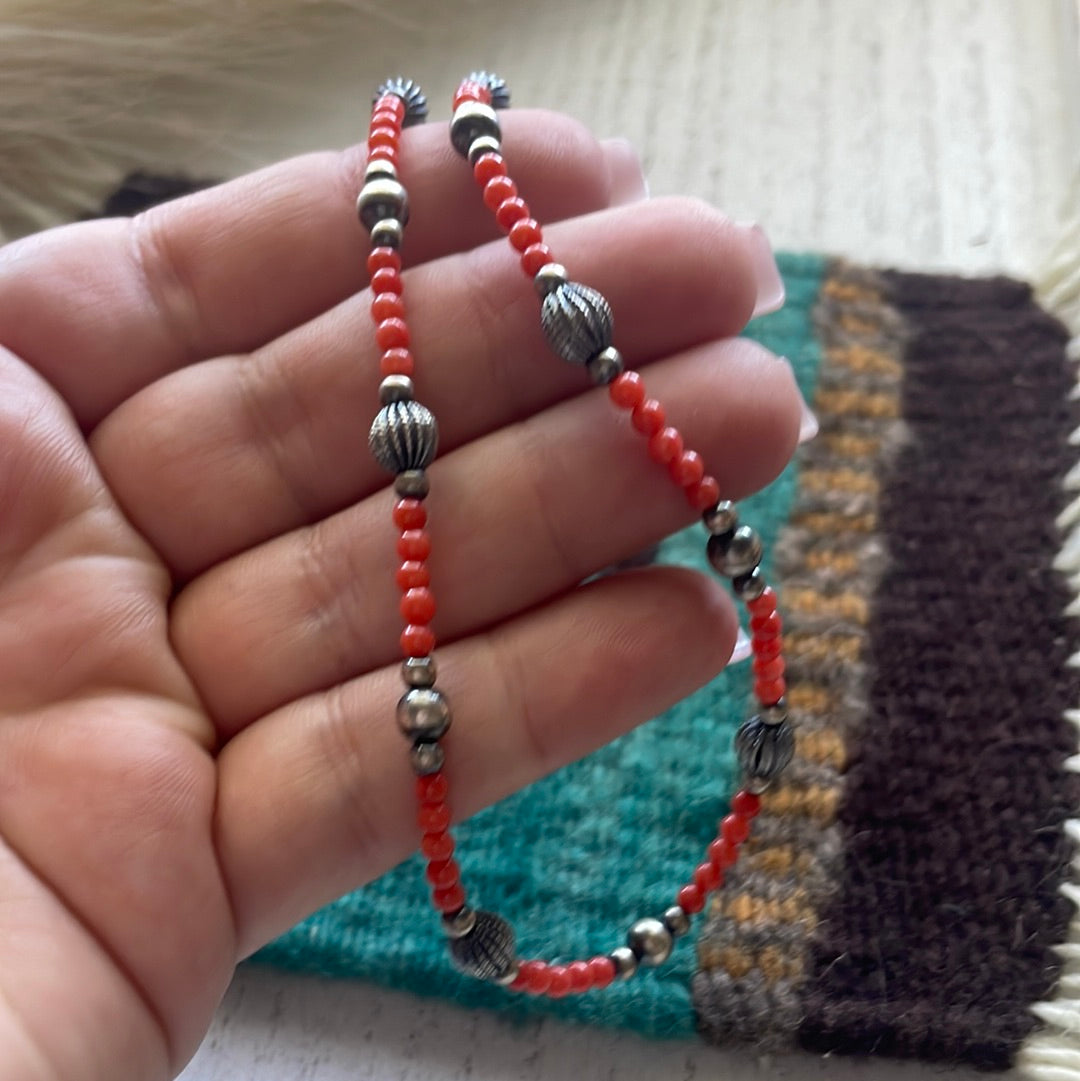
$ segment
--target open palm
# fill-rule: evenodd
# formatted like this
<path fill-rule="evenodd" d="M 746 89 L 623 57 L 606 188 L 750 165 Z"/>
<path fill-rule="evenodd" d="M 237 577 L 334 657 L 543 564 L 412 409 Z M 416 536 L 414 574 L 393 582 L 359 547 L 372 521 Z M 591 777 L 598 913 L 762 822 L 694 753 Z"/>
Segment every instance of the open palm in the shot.
<path fill-rule="evenodd" d="M 127 221 L 93 222 L 41 234 L 0 251 L 0 943 L 0 1076 L 15 1081 L 172 1077 L 196 1048 L 237 961 L 314 908 L 392 866 L 416 845 L 411 773 L 395 724 L 397 609 L 387 481 L 366 453 L 366 429 L 377 403 L 378 367 L 363 282 L 363 237 L 352 215 L 360 152 L 302 157 Z M 459 719 L 447 743 L 459 814 L 467 814 L 653 715 L 718 671 L 731 652 L 736 620 L 718 585 L 692 574 L 654 567 L 578 583 L 688 521 L 692 514 L 603 398 L 545 352 L 532 291 L 490 228 L 468 174 L 434 127 L 407 135 L 403 168 L 414 200 L 405 275 L 420 398 L 440 416 L 443 454 L 431 470 L 430 514 L 441 678 Z M 621 145 L 602 146 L 565 117 L 524 113 L 506 118 L 507 151 L 563 262 L 612 300 L 619 341 L 733 498 L 762 485 L 784 465 L 797 437 L 800 405 L 788 367 L 735 335 L 756 307 L 760 238 L 691 201 L 625 204 L 635 171 Z"/>

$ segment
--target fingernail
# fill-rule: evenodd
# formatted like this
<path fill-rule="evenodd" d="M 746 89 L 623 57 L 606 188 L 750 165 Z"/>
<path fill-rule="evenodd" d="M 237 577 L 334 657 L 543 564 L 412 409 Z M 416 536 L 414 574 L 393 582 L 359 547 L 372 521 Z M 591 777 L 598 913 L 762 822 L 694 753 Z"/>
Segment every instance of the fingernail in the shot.
<path fill-rule="evenodd" d="M 739 223 L 738 228 L 742 230 L 748 241 L 757 291 L 755 306 L 752 315 L 756 317 L 774 312 L 781 308 L 785 299 L 785 288 L 768 237 L 759 225 L 752 223 Z"/>
<path fill-rule="evenodd" d="M 801 393 L 792 363 L 786 356 L 778 358 L 791 369 L 799 396 L 801 410 L 798 442 L 800 446 L 812 440 L 819 432 L 819 421 Z"/>
<path fill-rule="evenodd" d="M 601 141 L 601 148 L 608 165 L 612 205 L 621 205 L 636 202 L 648 198 L 649 192 L 640 157 L 633 144 L 626 138 L 609 138 Z"/>
<path fill-rule="evenodd" d="M 734 664 L 747 660 L 751 655 L 752 651 L 751 640 L 742 627 L 739 626 L 736 641 L 730 658 L 728 664 Z"/>

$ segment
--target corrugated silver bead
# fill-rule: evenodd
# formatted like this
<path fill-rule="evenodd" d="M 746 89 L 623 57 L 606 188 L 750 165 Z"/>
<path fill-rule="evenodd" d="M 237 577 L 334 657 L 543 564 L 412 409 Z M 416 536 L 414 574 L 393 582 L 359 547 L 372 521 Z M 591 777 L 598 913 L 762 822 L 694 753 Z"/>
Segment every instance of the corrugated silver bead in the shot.
<path fill-rule="evenodd" d="M 674 905 L 665 910 L 663 917 L 663 924 L 674 937 L 685 935 L 689 931 L 691 924 L 689 914 L 679 905 Z"/>
<path fill-rule="evenodd" d="M 414 395 L 414 385 L 411 378 L 401 374 L 392 374 L 383 378 L 380 384 L 379 391 L 380 402 L 385 406 L 395 402 L 412 400 Z"/>
<path fill-rule="evenodd" d="M 766 724 L 759 715 L 750 718 L 741 725 L 735 736 L 734 747 L 741 767 L 747 777 L 769 782 L 775 780 L 792 759 L 794 752 L 794 736 L 790 725 L 786 722 L 775 724 Z"/>
<path fill-rule="evenodd" d="M 369 436 L 369 447 L 376 460 L 386 469 L 394 473 L 425 469 L 435 457 L 438 443 L 438 427 L 434 416 L 426 407 L 415 401 L 389 403 L 381 409 L 373 422 Z"/>
<path fill-rule="evenodd" d="M 428 113 L 428 106 L 426 98 L 419 84 L 413 80 L 402 77 L 395 77 L 380 84 L 374 98 L 373 103 L 386 94 L 393 94 L 401 98 L 406 107 L 403 126 L 410 126 L 423 121 Z"/>
<path fill-rule="evenodd" d="M 402 662 L 401 669 L 403 681 L 409 686 L 415 688 L 427 688 L 433 686 L 437 677 L 437 668 L 434 656 L 425 657 L 409 657 Z"/>
<path fill-rule="evenodd" d="M 673 947 L 673 937 L 671 933 L 660 920 L 649 917 L 637 921 L 631 928 L 627 937 L 627 944 L 641 964 L 652 967 L 662 964 L 669 958 Z"/>
<path fill-rule="evenodd" d="M 453 939 L 462 937 L 470 933 L 476 924 L 477 912 L 466 906 L 453 913 L 445 914 L 442 919 L 442 928 L 447 937 Z"/>
<path fill-rule="evenodd" d="M 623 372 L 624 368 L 623 358 L 617 349 L 613 347 L 608 347 L 587 361 L 586 368 L 589 375 L 594 384 L 601 386 L 609 384 Z"/>
<path fill-rule="evenodd" d="M 757 533 L 750 526 L 740 526 L 732 535 L 724 534 L 710 536 L 707 546 L 707 555 L 710 562 L 719 573 L 733 578 L 748 574 L 756 568 L 763 555 L 763 546 Z"/>
<path fill-rule="evenodd" d="M 477 138 L 485 136 L 501 141 L 501 129 L 497 115 L 492 107 L 479 102 L 464 102 L 455 110 L 451 123 L 450 135 L 452 144 L 460 155 L 467 158 L 470 147 Z"/>
<path fill-rule="evenodd" d="M 575 282 L 567 282 L 558 286 L 544 298 L 541 309 L 541 326 L 548 343 L 554 352 L 568 362 L 583 365 L 591 358 L 611 345 L 613 329 L 613 314 L 605 298 L 596 290 Z"/>
<path fill-rule="evenodd" d="M 612 950 L 609 956 L 615 966 L 616 978 L 624 981 L 629 979 L 636 973 L 638 966 L 638 959 L 634 952 L 626 945 Z"/>
<path fill-rule="evenodd" d="M 534 286 L 538 295 L 542 298 L 548 295 L 560 286 L 567 284 L 568 280 L 566 268 L 560 264 L 552 262 L 543 266 L 534 277 Z"/>
<path fill-rule="evenodd" d="M 400 248 L 403 238 L 403 227 L 401 222 L 394 218 L 387 218 L 378 222 L 371 228 L 370 233 L 371 242 L 374 247 L 389 247 L 395 250 Z"/>
<path fill-rule="evenodd" d="M 438 772 L 443 768 L 445 761 L 445 755 L 440 745 L 436 742 L 421 742 L 414 743 L 410 753 L 410 762 L 415 773 L 419 776 L 425 776 Z"/>
<path fill-rule="evenodd" d="M 478 136 L 469 146 L 467 156 L 470 164 L 475 165 L 478 159 L 486 153 L 501 153 L 501 142 L 497 139 L 490 136 Z"/>
<path fill-rule="evenodd" d="M 433 741 L 441 738 L 450 727 L 452 718 L 449 703 L 442 693 L 432 688 L 412 688 L 404 694 L 398 702 L 396 714 L 400 729 L 405 735 L 414 740 Z"/>
<path fill-rule="evenodd" d="M 407 225 L 409 214 L 408 196 L 405 188 L 395 179 L 387 177 L 377 177 L 364 184 L 357 201 L 357 212 L 363 226 L 370 231 L 379 222 L 385 219 L 392 219 Z"/>
<path fill-rule="evenodd" d="M 496 109 L 505 109 L 510 107 L 511 101 L 510 92 L 505 81 L 495 73 L 483 71 L 471 72 L 468 77 L 468 81 L 474 82 L 486 87 L 490 91 L 492 107 Z"/>
<path fill-rule="evenodd" d="M 425 499 L 429 492 L 429 482 L 424 469 L 413 469 L 400 472 L 395 479 L 394 484 L 395 492 L 402 498 L 408 498 Z"/>
<path fill-rule="evenodd" d="M 449 944 L 451 959 L 458 969 L 476 978 L 486 980 L 498 980 L 508 974 L 515 962 L 515 937 L 509 923 L 496 914 L 478 910 L 473 928 L 461 937 L 453 938 Z"/>
<path fill-rule="evenodd" d="M 765 724 L 770 725 L 775 725 L 780 724 L 788 719 L 788 714 L 786 698 L 782 697 L 774 704 L 769 706 L 760 707 L 758 715 Z"/>
<path fill-rule="evenodd" d="M 755 568 L 749 573 L 735 577 L 732 583 L 735 594 L 743 601 L 750 601 L 755 600 L 761 596 L 767 587 L 766 579 L 759 568 Z"/>
<path fill-rule="evenodd" d="M 705 526 L 709 533 L 715 535 L 720 535 L 733 532 L 738 524 L 738 511 L 735 503 L 729 500 L 722 500 L 713 507 L 705 511 L 702 517 Z"/>

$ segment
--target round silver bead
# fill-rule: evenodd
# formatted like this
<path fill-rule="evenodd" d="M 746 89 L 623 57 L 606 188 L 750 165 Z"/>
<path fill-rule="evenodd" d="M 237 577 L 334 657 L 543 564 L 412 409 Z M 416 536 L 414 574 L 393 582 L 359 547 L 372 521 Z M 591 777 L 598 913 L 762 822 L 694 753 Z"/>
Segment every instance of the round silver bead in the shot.
<path fill-rule="evenodd" d="M 735 503 L 729 500 L 722 500 L 713 507 L 705 511 L 703 515 L 703 522 L 710 534 L 717 535 L 733 532 L 738 524 L 738 511 Z"/>
<path fill-rule="evenodd" d="M 428 113 L 428 105 L 424 94 L 419 84 L 413 80 L 402 77 L 396 77 L 383 82 L 378 88 L 372 104 L 385 94 L 393 94 L 402 99 L 406 107 L 403 126 L 410 126 L 423 121 Z"/>
<path fill-rule="evenodd" d="M 509 969 L 501 976 L 496 978 L 494 982 L 498 983 L 499 985 L 506 986 L 513 984 L 520 974 L 520 968 L 519 964 L 516 960 L 511 962 Z"/>
<path fill-rule="evenodd" d="M 621 946 L 610 952 L 609 956 L 615 966 L 616 978 L 624 981 L 629 979 L 636 973 L 638 966 L 638 960 L 633 950 L 626 946 Z"/>
<path fill-rule="evenodd" d="M 395 479 L 394 484 L 395 492 L 402 498 L 408 498 L 425 499 L 429 492 L 429 483 L 425 471 L 421 469 L 414 469 L 400 472 Z"/>
<path fill-rule="evenodd" d="M 477 911 L 474 926 L 465 934 L 449 941 L 451 960 L 458 969 L 476 978 L 486 980 L 498 980 L 508 974 L 515 963 L 515 939 L 513 931 L 509 924 L 499 916 L 489 912 Z"/>
<path fill-rule="evenodd" d="M 380 221 L 386 219 L 394 219 L 404 224 L 408 222 L 409 209 L 406 189 L 397 180 L 386 177 L 379 177 L 365 182 L 357 201 L 357 212 L 364 227 L 370 230 Z"/>
<path fill-rule="evenodd" d="M 788 720 L 787 702 L 785 698 L 781 697 L 775 704 L 768 706 L 761 707 L 758 714 L 763 723 L 769 725 L 775 725 L 780 724 Z"/>
<path fill-rule="evenodd" d="M 741 526 L 730 535 L 724 534 L 710 536 L 707 547 L 707 555 L 710 562 L 719 573 L 734 578 L 748 574 L 756 568 L 763 555 L 763 544 L 756 532 L 749 526 Z"/>
<path fill-rule="evenodd" d="M 743 601 L 750 601 L 755 600 L 763 594 L 767 586 L 766 580 L 759 568 L 755 568 L 747 574 L 734 578 L 732 583 L 735 594 Z"/>
<path fill-rule="evenodd" d="M 391 374 L 383 379 L 380 384 L 379 391 L 380 402 L 385 406 L 396 402 L 412 400 L 414 395 L 414 386 L 411 378 L 401 374 Z"/>
<path fill-rule="evenodd" d="M 376 223 L 370 230 L 371 243 L 375 247 L 389 247 L 395 250 L 400 248 L 403 238 L 403 227 L 401 222 L 394 218 L 386 218 Z"/>
<path fill-rule="evenodd" d="M 449 703 L 441 692 L 430 688 L 419 687 L 408 690 L 398 702 L 396 714 L 398 723 L 403 734 L 415 740 L 432 741 L 441 738 L 450 727 L 452 718 Z"/>
<path fill-rule="evenodd" d="M 426 776 L 438 772 L 444 767 L 445 757 L 442 747 L 436 742 L 425 742 L 421 741 L 414 744 L 410 751 L 410 762 L 415 773 L 419 776 Z"/>
<path fill-rule="evenodd" d="M 470 143 L 467 155 L 470 164 L 474 165 L 481 156 L 487 153 L 501 154 L 501 142 L 497 139 L 483 134 Z"/>
<path fill-rule="evenodd" d="M 771 782 L 761 778 L 748 777 L 744 777 L 742 787 L 753 794 L 758 795 L 764 794 L 771 786 Z"/>
<path fill-rule="evenodd" d="M 673 936 L 661 921 L 651 917 L 638 920 L 631 928 L 627 937 L 627 944 L 641 964 L 652 967 L 662 964 L 669 958 L 673 947 Z"/>
<path fill-rule="evenodd" d="M 437 675 L 436 663 L 433 656 L 424 657 L 409 657 L 402 662 L 401 669 L 402 677 L 407 686 L 414 688 L 428 688 L 434 685 Z"/>
<path fill-rule="evenodd" d="M 415 401 L 399 401 L 384 406 L 376 416 L 369 433 L 369 447 L 376 460 L 386 469 L 394 473 L 424 469 L 435 458 L 438 442 L 438 427 L 434 416 L 426 407 Z"/>
<path fill-rule="evenodd" d="M 476 922 L 476 911 L 466 906 L 453 913 L 442 915 L 442 928 L 447 937 L 453 939 L 463 937 L 471 932 Z"/>
<path fill-rule="evenodd" d="M 505 81 L 495 73 L 484 71 L 471 72 L 467 81 L 478 83 L 487 88 L 491 95 L 491 104 L 494 109 L 505 109 L 510 107 L 511 101 L 510 93 Z"/>
<path fill-rule="evenodd" d="M 586 367 L 588 373 L 594 384 L 601 386 L 609 384 L 617 378 L 624 370 L 623 358 L 617 349 L 613 347 L 609 347 L 588 360 Z"/>
<path fill-rule="evenodd" d="M 794 736 L 789 723 L 766 724 L 760 716 L 753 716 L 743 723 L 737 732 L 734 741 L 734 746 L 740 765 L 746 776 L 768 782 L 775 780 L 791 761 L 794 753 Z"/>
<path fill-rule="evenodd" d="M 492 107 L 479 102 L 470 102 L 462 103 L 455 111 L 451 123 L 450 135 L 453 146 L 461 156 L 467 157 L 471 145 L 478 137 L 487 136 L 501 141 L 501 129 L 497 115 Z"/>
<path fill-rule="evenodd" d="M 613 314 L 605 298 L 597 291 L 576 282 L 565 282 L 545 296 L 541 308 L 541 326 L 548 344 L 555 353 L 570 363 L 585 365 L 590 358 L 611 346 L 613 327 Z"/>
<path fill-rule="evenodd" d="M 534 277 L 534 286 L 539 296 L 545 297 L 559 287 L 568 283 L 566 268 L 559 263 L 549 263 L 542 267 Z"/>
<path fill-rule="evenodd" d="M 674 937 L 679 937 L 688 933 L 691 925 L 689 916 L 680 905 L 674 905 L 665 910 L 663 917 L 663 924 Z"/>
<path fill-rule="evenodd" d="M 380 158 L 370 161 L 365 168 L 365 183 L 378 179 L 389 179 L 397 181 L 399 179 L 396 167 L 393 163 L 385 159 Z"/>

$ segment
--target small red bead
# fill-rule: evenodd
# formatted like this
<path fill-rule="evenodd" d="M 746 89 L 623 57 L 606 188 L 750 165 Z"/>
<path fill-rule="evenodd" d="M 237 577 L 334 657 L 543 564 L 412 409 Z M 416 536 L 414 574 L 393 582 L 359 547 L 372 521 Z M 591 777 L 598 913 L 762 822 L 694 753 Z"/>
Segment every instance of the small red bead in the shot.
<path fill-rule="evenodd" d="M 416 778 L 416 794 L 419 801 L 426 803 L 441 803 L 447 798 L 449 786 L 445 776 L 440 772 Z"/>
<path fill-rule="evenodd" d="M 521 264 L 525 273 L 531 277 L 535 276 L 542 267 L 554 262 L 554 257 L 550 248 L 544 243 L 532 245 L 523 252 L 521 259 Z"/>
<path fill-rule="evenodd" d="M 420 846 L 421 853 L 430 861 L 447 861 L 453 854 L 455 845 L 452 837 L 447 831 L 422 835 Z"/>
<path fill-rule="evenodd" d="M 649 436 L 653 435 L 663 428 L 665 423 L 665 412 L 660 402 L 654 399 L 646 399 L 634 407 L 631 416 L 631 422 L 638 431 Z"/>
<path fill-rule="evenodd" d="M 606 956 L 595 956 L 587 962 L 591 972 L 593 987 L 600 989 L 607 987 L 614 981 L 616 973 L 615 965 L 611 958 Z"/>
<path fill-rule="evenodd" d="M 754 818 L 761 810 L 761 799 L 759 795 L 745 790 L 740 790 L 734 796 L 731 803 L 732 811 L 740 816 L 750 819 Z"/>
<path fill-rule="evenodd" d="M 402 283 L 399 271 L 391 267 L 383 267 L 374 272 L 371 276 L 370 285 L 374 294 L 387 292 L 401 295 L 402 289 Z"/>
<path fill-rule="evenodd" d="M 491 101 L 491 94 L 489 89 L 482 84 L 471 80 L 467 80 L 460 84 L 453 98 L 453 106 L 455 110 L 461 105 L 467 102 L 479 102 L 490 105 Z"/>
<path fill-rule="evenodd" d="M 396 573 L 396 580 L 399 587 L 404 591 L 428 586 L 430 582 L 430 573 L 425 563 L 417 560 L 407 560 L 401 564 Z"/>
<path fill-rule="evenodd" d="M 392 513 L 393 522 L 400 529 L 422 529 L 427 523 L 427 513 L 422 501 L 412 498 L 402 498 L 395 503 Z"/>
<path fill-rule="evenodd" d="M 379 127 L 389 127 L 394 129 L 400 131 L 401 127 L 401 119 L 396 112 L 389 109 L 378 109 L 373 112 L 369 126 L 369 130 Z"/>
<path fill-rule="evenodd" d="M 783 642 L 781 636 L 766 638 L 755 637 L 751 639 L 751 646 L 755 658 L 765 661 L 774 659 L 782 654 Z"/>
<path fill-rule="evenodd" d="M 407 325 L 403 319 L 397 318 L 392 318 L 385 320 L 378 324 L 375 333 L 376 340 L 380 348 L 384 350 L 395 348 L 407 348 L 410 343 L 410 337 Z"/>
<path fill-rule="evenodd" d="M 506 175 L 506 165 L 501 155 L 496 153 L 485 153 L 478 158 L 473 168 L 474 176 L 477 182 L 483 186 L 496 177 Z"/>
<path fill-rule="evenodd" d="M 765 616 L 777 610 L 777 597 L 775 592 L 772 587 L 767 586 L 759 597 L 746 602 L 746 608 L 755 616 Z"/>
<path fill-rule="evenodd" d="M 425 875 L 430 885 L 437 888 L 447 888 L 460 881 L 460 867 L 454 859 L 438 861 L 432 861 L 426 868 Z"/>
<path fill-rule="evenodd" d="M 539 223 L 530 216 L 517 221 L 510 227 L 509 234 L 510 243 L 517 251 L 524 253 L 532 246 L 542 242 L 542 232 Z"/>
<path fill-rule="evenodd" d="M 734 865 L 737 860 L 737 849 L 722 837 L 718 837 L 710 843 L 707 852 L 708 860 L 721 871 Z"/>
<path fill-rule="evenodd" d="M 484 185 L 483 198 L 485 205 L 494 212 L 504 201 L 517 196 L 517 186 L 508 176 L 502 175 L 494 177 Z"/>
<path fill-rule="evenodd" d="M 706 894 L 718 888 L 722 880 L 722 871 L 710 862 L 702 862 L 695 870 L 693 876 L 694 884 Z"/>
<path fill-rule="evenodd" d="M 766 682 L 776 680 L 783 676 L 786 666 L 783 657 L 779 655 L 773 658 L 767 659 L 755 656 L 752 667 L 755 675 L 758 680 Z"/>
<path fill-rule="evenodd" d="M 403 560 L 426 560 L 430 554 L 431 548 L 430 538 L 425 531 L 417 529 L 408 529 L 403 531 L 397 542 L 397 552 Z"/>
<path fill-rule="evenodd" d="M 367 268 L 370 275 L 381 269 L 388 268 L 399 271 L 401 267 L 401 259 L 399 254 L 395 249 L 385 246 L 381 246 L 371 249 L 367 259 Z"/>
<path fill-rule="evenodd" d="M 531 960 L 521 963 L 519 973 L 519 979 L 523 980 L 527 991 L 533 994 L 543 994 L 548 990 L 551 980 L 550 967 L 546 962 L 539 960 Z"/>
<path fill-rule="evenodd" d="M 500 203 L 495 213 L 497 224 L 505 231 L 509 231 L 515 223 L 529 218 L 530 212 L 527 204 L 517 196 L 507 199 Z"/>
<path fill-rule="evenodd" d="M 613 402 L 622 409 L 634 409 L 643 402 L 645 393 L 644 382 L 640 374 L 635 371 L 624 371 L 610 384 L 609 394 Z"/>
<path fill-rule="evenodd" d="M 677 902 L 687 914 L 692 915 L 701 912 L 704 907 L 705 895 L 697 885 L 687 884 L 678 891 Z"/>
<path fill-rule="evenodd" d="M 392 293 L 380 293 L 375 295 L 371 305 L 371 313 L 374 321 L 378 324 L 390 319 L 405 320 L 405 307 L 399 295 Z"/>
<path fill-rule="evenodd" d="M 551 978 L 548 986 L 547 993 L 551 998 L 560 998 L 569 994 L 572 988 L 570 975 L 567 967 L 562 965 L 550 965 L 549 969 Z"/>
<path fill-rule="evenodd" d="M 418 823 L 423 833 L 427 834 L 445 832 L 450 825 L 451 815 L 449 807 L 444 803 L 438 804 L 426 803 L 419 806 L 418 813 Z"/>
<path fill-rule="evenodd" d="M 367 142 L 369 148 L 382 147 L 397 148 L 400 136 L 400 132 L 395 128 L 387 126 L 376 126 L 369 131 Z"/>
<path fill-rule="evenodd" d="M 459 883 L 446 889 L 437 889 L 433 891 L 433 904 L 440 911 L 444 913 L 454 913 L 465 905 L 465 893 L 463 888 Z"/>
<path fill-rule="evenodd" d="M 754 693 L 762 705 L 767 706 L 775 705 L 786 694 L 786 682 L 782 677 L 772 680 L 759 680 L 754 683 Z"/>
<path fill-rule="evenodd" d="M 427 625 L 407 625 L 401 633 L 400 642 L 403 655 L 407 657 L 421 657 L 430 655 L 434 649 L 436 640 L 434 634 Z"/>
<path fill-rule="evenodd" d="M 685 450 L 670 464 L 670 471 L 672 478 L 677 485 L 685 488 L 697 483 L 704 477 L 704 463 L 700 455 L 692 450 Z"/>
<path fill-rule="evenodd" d="M 369 149 L 368 160 L 369 164 L 376 161 L 384 161 L 388 162 L 396 167 L 398 163 L 398 151 L 396 147 L 380 146 L 376 146 Z"/>
<path fill-rule="evenodd" d="M 375 102 L 373 108 L 375 112 L 385 110 L 393 113 L 400 121 L 404 116 L 406 111 L 406 107 L 402 98 L 395 94 L 388 93 L 379 97 Z"/>
<path fill-rule="evenodd" d="M 749 836 L 749 821 L 741 815 L 729 814 L 721 820 L 721 834 L 725 841 L 732 845 L 738 845 L 744 842 Z"/>
<path fill-rule="evenodd" d="M 404 619 L 411 624 L 425 625 L 431 622 L 435 614 L 436 608 L 434 597 L 429 589 L 423 587 L 408 589 L 401 599 L 399 605 L 400 611 Z"/>
<path fill-rule="evenodd" d="M 575 993 L 584 993 L 592 988 L 592 977 L 587 960 L 577 960 L 567 965 L 567 971 L 570 979 L 571 991 Z"/>
<path fill-rule="evenodd" d="M 394 374 L 400 374 L 410 376 L 414 373 L 414 361 L 411 353 L 405 349 L 396 348 L 385 351 L 380 361 L 380 371 L 383 376 Z"/>
<path fill-rule="evenodd" d="M 700 511 L 704 511 L 716 505 L 720 496 L 719 482 L 711 476 L 707 475 L 687 488 L 687 497 L 692 507 Z"/>
<path fill-rule="evenodd" d="M 774 611 L 765 615 L 752 617 L 750 621 L 750 627 L 752 635 L 758 638 L 765 639 L 778 637 L 782 630 L 782 619 L 778 612 Z"/>
<path fill-rule="evenodd" d="M 649 455 L 655 462 L 665 465 L 675 460 L 683 451 L 683 438 L 676 428 L 668 426 L 663 428 L 649 438 L 647 446 Z"/>

